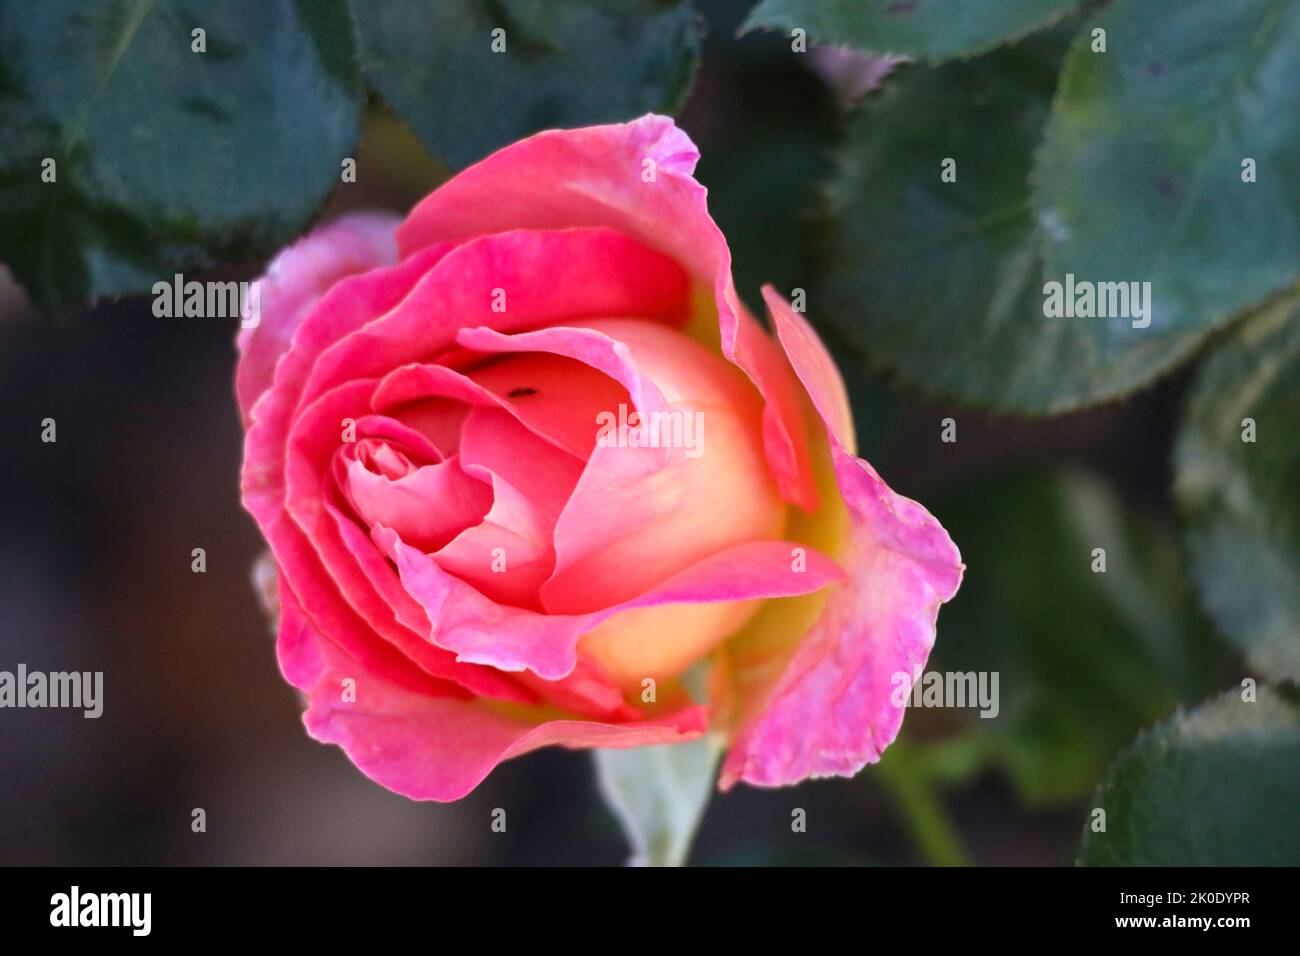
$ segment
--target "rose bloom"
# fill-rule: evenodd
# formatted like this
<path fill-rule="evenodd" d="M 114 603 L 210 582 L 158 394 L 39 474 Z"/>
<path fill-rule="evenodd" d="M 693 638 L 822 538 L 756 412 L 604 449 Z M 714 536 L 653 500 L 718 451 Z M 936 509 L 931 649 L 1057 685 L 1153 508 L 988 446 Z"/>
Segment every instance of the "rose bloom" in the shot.
<path fill-rule="evenodd" d="M 706 210 L 706 191 L 692 176 L 699 152 L 669 118 L 649 115 L 628 124 L 541 133 L 502 149 L 445 183 L 404 218 L 356 214 L 319 228 L 277 256 L 262 279 L 260 324 L 240 332 L 236 390 L 246 429 L 241 491 L 274 556 L 266 577 L 279 605 L 277 653 L 285 678 L 306 695 L 305 725 L 313 738 L 341 746 L 360 771 L 412 799 L 457 800 L 503 760 L 545 746 L 622 748 L 683 742 L 710 732 L 728 745 L 718 784 L 788 785 L 811 776 L 852 775 L 895 739 L 902 717 L 895 674 L 918 675 L 933 643 L 939 605 L 954 595 L 964 570 L 950 537 L 923 507 L 894 493 L 855 451 L 854 426 L 840 374 L 812 328 L 770 286 L 763 289 L 775 337 L 742 306 L 732 282 L 728 244 Z"/>

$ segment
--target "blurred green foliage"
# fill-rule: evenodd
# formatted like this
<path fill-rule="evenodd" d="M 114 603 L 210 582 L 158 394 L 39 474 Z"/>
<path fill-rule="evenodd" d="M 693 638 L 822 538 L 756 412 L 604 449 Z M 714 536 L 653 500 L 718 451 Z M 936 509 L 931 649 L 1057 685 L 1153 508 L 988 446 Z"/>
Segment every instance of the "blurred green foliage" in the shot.
<path fill-rule="evenodd" d="M 1185 540 L 1192 574 L 1204 603 L 1224 635 L 1238 647 L 1259 678 L 1300 681 L 1300 507 L 1296 504 L 1300 482 L 1300 304 L 1292 296 L 1270 306 L 1231 335 L 1210 357 L 1195 379 L 1176 450 L 1176 493 L 1186 520 Z"/>
<path fill-rule="evenodd" d="M 963 780 L 989 763 L 1005 770 L 1023 799 L 1031 804 L 1076 799 L 1096 787 L 1113 755 L 1143 727 L 1180 705 L 1194 703 L 1215 687 L 1222 655 L 1208 627 L 1195 610 L 1172 530 L 1127 504 L 1098 479 L 1079 471 L 995 474 L 927 502 L 961 547 L 968 571 L 961 593 L 941 614 L 940 636 L 929 667 L 939 671 L 994 672 L 1000 675 L 1000 713 L 988 719 L 969 708 L 946 731 L 939 744 L 920 752 L 927 769 L 942 779 Z"/>

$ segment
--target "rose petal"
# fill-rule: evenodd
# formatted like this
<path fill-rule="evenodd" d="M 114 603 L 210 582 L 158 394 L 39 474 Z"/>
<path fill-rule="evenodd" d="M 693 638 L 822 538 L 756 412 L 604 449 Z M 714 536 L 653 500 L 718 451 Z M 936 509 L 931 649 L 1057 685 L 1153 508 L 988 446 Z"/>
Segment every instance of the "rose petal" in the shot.
<path fill-rule="evenodd" d="M 842 384 L 831 359 L 810 326 L 769 288 L 764 291 L 781 343 L 828 430 L 834 473 L 852 523 L 842 562 L 849 581 L 831 591 L 823 611 L 790 660 L 767 699 L 750 708 L 760 714 L 739 733 L 724 762 L 718 784 L 724 791 L 740 780 L 765 787 L 792 784 L 810 776 L 852 776 L 893 741 L 903 718 L 903 708 L 892 705 L 893 675 L 904 672 L 912 679 L 922 668 L 932 646 L 939 607 L 956 593 L 964 570 L 959 553 L 944 529 L 922 506 L 891 491 L 871 466 L 844 449 L 852 428 Z"/>

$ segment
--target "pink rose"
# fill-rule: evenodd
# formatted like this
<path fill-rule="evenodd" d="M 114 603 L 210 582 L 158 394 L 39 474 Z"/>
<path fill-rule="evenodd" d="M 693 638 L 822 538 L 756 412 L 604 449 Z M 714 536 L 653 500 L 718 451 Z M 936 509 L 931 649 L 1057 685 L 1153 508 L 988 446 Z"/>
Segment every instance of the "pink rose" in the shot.
<path fill-rule="evenodd" d="M 351 216 L 320 228 L 274 259 L 262 284 L 260 325 L 241 333 L 237 391 L 246 429 L 242 500 L 268 540 L 278 574 L 278 656 L 284 676 L 306 694 L 309 734 L 340 746 L 368 777 L 412 799 L 454 800 L 472 790 L 498 762 L 545 745 L 618 748 L 678 742 L 716 731 L 729 741 L 719 784 L 788 785 L 810 776 L 852 775 L 895 739 L 903 713 L 890 702 L 895 673 L 918 674 L 933 643 L 938 606 L 957 591 L 963 568 L 950 537 L 920 505 L 894 494 L 855 450 L 850 407 L 834 363 L 810 326 L 770 286 L 762 291 L 775 324 L 775 339 L 742 307 L 732 283 L 729 250 L 692 175 L 698 150 L 670 119 L 652 114 L 628 124 L 541 133 L 493 154 L 426 197 L 403 222 L 380 215 Z"/>

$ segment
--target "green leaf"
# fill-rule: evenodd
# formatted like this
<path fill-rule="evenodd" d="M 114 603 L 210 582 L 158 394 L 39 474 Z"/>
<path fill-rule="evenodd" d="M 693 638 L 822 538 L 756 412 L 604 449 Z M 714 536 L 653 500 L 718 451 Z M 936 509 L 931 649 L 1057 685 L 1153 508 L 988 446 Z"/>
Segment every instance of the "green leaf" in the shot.
<path fill-rule="evenodd" d="M 1300 59 L 1300 5 L 1191 3 L 1174 18 L 1157 2 L 1114 3 L 1097 23 L 1108 29 L 1106 53 L 1093 53 L 1091 30 L 1083 29 L 1069 54 L 1053 117 L 1034 174 L 1038 193 L 1029 201 L 1030 161 L 1052 95 L 1059 28 L 968 63 L 901 70 L 853 121 L 828 191 L 831 220 L 823 256 L 825 307 L 810 303 L 816 314 L 838 324 L 868 359 L 929 393 L 1005 411 L 1047 414 L 1119 397 L 1141 387 L 1189 355 L 1212 329 L 1296 279 L 1300 229 L 1300 168 L 1284 159 L 1300 151 L 1300 119 L 1289 100 Z M 1045 279 L 1061 282 L 1068 273 L 1085 282 L 1150 282 L 1149 328 L 1136 318 L 1046 317 Z M 1255 159 L 1258 182 L 1241 182 L 1245 157 Z M 939 178 L 944 158 L 956 160 L 956 183 Z"/>
<path fill-rule="evenodd" d="M 1210 357 L 1195 379 L 1175 453 L 1175 491 L 1186 520 L 1185 540 L 1193 577 L 1203 601 L 1222 632 L 1242 651 L 1251 667 L 1268 678 L 1300 680 L 1300 428 L 1300 303 L 1293 295 L 1272 305 L 1239 329 Z"/>
<path fill-rule="evenodd" d="M 744 27 L 745 31 L 763 28 L 790 31 L 800 27 L 816 42 L 847 46 L 866 52 L 899 54 L 931 62 L 973 55 L 1052 24 L 1078 5 L 1079 0 L 982 0 L 976 4 L 966 0 L 762 0 L 751 14 Z"/>
<path fill-rule="evenodd" d="M 1034 207 L 1044 242 L 1046 279 L 1063 281 L 1067 273 L 1092 282 L 1151 282 L 1149 328 L 1119 320 L 1075 319 L 1087 333 L 1079 351 L 1067 360 L 1097 370 L 1090 398 L 1111 397 L 1140 386 L 1189 356 L 1211 330 L 1300 278 L 1300 112 L 1296 108 L 1296 82 L 1300 72 L 1300 5 L 1290 0 L 1183 0 L 1174 16 L 1165 0 L 1127 0 L 1112 4 L 1088 26 L 1106 30 L 1106 53 L 1093 53 L 1090 29 L 1083 30 L 1067 56 L 1058 95 L 1034 173 Z M 1256 182 L 1243 182 L 1246 159 L 1254 160 Z"/>
<path fill-rule="evenodd" d="M 179 271 L 269 254 L 297 235 L 339 181 L 342 159 L 354 153 L 363 93 L 345 1 L 244 0 L 204 5 L 187 0 L 107 0 L 94 4 L 65 0 L 28 4 L 4 0 L 0 7 L 0 207 L 5 210 L 0 255 L 38 303 L 53 311 L 72 307 L 91 297 L 141 291 Z M 205 30 L 206 52 L 193 52 L 193 29 Z M 53 159 L 55 182 L 42 182 L 43 160 Z"/>
<path fill-rule="evenodd" d="M 810 312 L 832 327 L 874 367 L 890 370 L 924 391 L 1005 410 L 1027 412 L 1061 411 L 1105 394 L 1106 368 L 1096 362 L 1090 343 L 1100 320 L 1050 319 L 1043 315 L 1042 266 L 1030 209 L 1028 179 L 1032 150 L 1047 115 L 1066 36 L 1058 29 L 969 62 L 952 63 L 933 69 L 905 67 L 853 117 L 827 189 L 828 224 L 822 235 Z M 956 182 L 941 180 L 944 159 L 955 160 Z"/>
<path fill-rule="evenodd" d="M 720 741 L 711 735 L 685 743 L 623 749 L 604 749 L 594 751 L 598 783 L 603 797 L 622 825 L 632 849 L 629 865 L 678 866 L 685 862 L 695 832 L 715 785 L 717 764 L 721 751 Z"/>
<path fill-rule="evenodd" d="M 441 0 L 436 4 L 420 4 L 405 0 L 354 0 L 352 7 L 359 34 L 364 68 L 370 83 L 438 158 L 455 167 L 462 167 L 523 136 L 545 129 L 624 121 L 648 111 L 671 112 L 684 100 L 696 72 L 700 28 L 690 0 L 568 0 L 561 4 L 527 0 Z M 493 52 L 494 39 L 504 43 L 504 52 Z"/>
<path fill-rule="evenodd" d="M 1049 803 L 1079 797 L 1095 787 L 1113 756 L 1143 726 L 1168 713 L 1180 702 L 1198 701 L 1213 687 L 1219 649 L 1207 625 L 1200 620 L 1182 575 L 1178 551 L 1166 528 L 1124 505 L 1106 485 L 1082 472 L 1059 472 L 1008 478 L 996 475 L 932 502 L 935 512 L 961 547 L 968 572 L 959 596 L 946 608 L 929 671 L 998 673 L 998 714 L 980 718 L 978 710 L 909 712 L 908 731 L 926 731 L 929 721 L 944 720 L 946 735 L 918 755 L 937 778 L 962 779 L 991 764 L 1006 770 L 1021 797 L 1029 803 Z M 1104 548 L 1105 572 L 1094 572 L 1096 548 Z"/>
<path fill-rule="evenodd" d="M 1300 828 L 1296 824 L 1296 811 L 1300 804 L 1300 711 L 1294 689 L 1263 687 L 1254 703 L 1243 701 L 1241 690 L 1231 690 L 1186 714 L 1179 713 L 1142 734 L 1118 761 L 1094 799 L 1094 807 L 1105 810 L 1105 832 L 1095 832 L 1086 823 L 1079 858 L 1080 865 L 1168 866 L 1300 865 Z"/>

